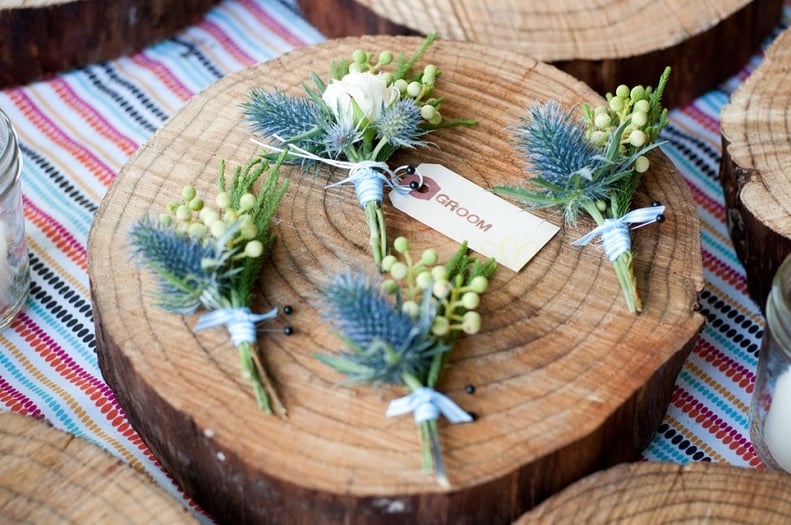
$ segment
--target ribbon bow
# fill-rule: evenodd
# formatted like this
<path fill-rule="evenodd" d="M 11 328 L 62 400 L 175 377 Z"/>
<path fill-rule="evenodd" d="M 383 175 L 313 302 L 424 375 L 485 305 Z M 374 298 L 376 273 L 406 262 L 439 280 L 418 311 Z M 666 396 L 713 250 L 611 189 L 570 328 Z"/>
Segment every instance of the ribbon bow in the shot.
<path fill-rule="evenodd" d="M 218 326 L 225 325 L 229 332 L 232 341 L 237 348 L 243 342 L 254 343 L 257 341 L 256 330 L 256 323 L 273 318 L 277 315 L 278 308 L 274 308 L 268 312 L 261 314 L 253 314 L 248 307 L 238 307 L 234 308 L 224 308 L 211 311 L 201 315 L 195 327 L 195 332 Z"/>
<path fill-rule="evenodd" d="M 658 216 L 663 214 L 666 206 L 654 206 L 633 210 L 619 218 L 607 219 L 601 224 L 579 239 L 570 244 L 577 246 L 585 246 L 597 237 L 601 236 L 603 249 L 612 263 L 625 252 L 631 249 L 631 239 L 628 224 L 636 224 L 640 227 L 656 221 Z"/>
<path fill-rule="evenodd" d="M 391 401 L 386 412 L 387 418 L 412 412 L 416 423 L 431 420 L 436 420 L 440 415 L 444 415 L 451 423 L 470 422 L 472 417 L 447 396 L 429 387 L 422 387 L 413 391 L 408 395 Z"/>

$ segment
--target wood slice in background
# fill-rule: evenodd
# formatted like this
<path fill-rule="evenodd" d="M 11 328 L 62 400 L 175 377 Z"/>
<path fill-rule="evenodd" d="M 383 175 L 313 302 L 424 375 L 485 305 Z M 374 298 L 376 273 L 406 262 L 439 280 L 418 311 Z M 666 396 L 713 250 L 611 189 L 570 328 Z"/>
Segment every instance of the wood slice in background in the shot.
<path fill-rule="evenodd" d="M 634 231 L 637 284 L 645 304 L 643 315 L 628 314 L 614 271 L 599 247 L 576 248 L 569 244 L 594 226 L 584 219 L 574 228 L 563 229 L 519 274 L 500 267 L 482 300 L 483 332 L 458 341 L 438 388 L 479 417 L 473 424 L 439 424 L 451 489 L 441 488 L 432 475 L 422 473 L 417 432 L 412 417 L 385 418 L 388 401 L 404 393 L 399 388 L 340 387 L 343 377 L 311 357 L 316 351 L 335 352 L 343 348 L 315 306 L 318 293 L 334 273 L 373 268 L 363 213 L 349 186 L 325 190 L 329 172 L 303 176 L 297 167 L 283 169 L 291 183 L 278 211 L 277 240 L 256 292 L 256 312 L 290 303 L 296 312 L 285 321 L 294 326 L 295 334 L 260 333 L 263 358 L 288 409 L 288 420 L 266 416 L 257 407 L 249 384 L 240 377 L 237 355 L 224 329 L 192 333 L 197 315 L 184 318 L 163 312 L 152 303 L 152 276 L 132 263 L 124 241 L 131 226 L 146 215 L 155 216 L 190 183 L 203 195 L 216 194 L 219 161 L 242 165 L 258 152 L 238 108 L 253 87 L 275 88 L 300 97 L 311 70 L 323 76 L 331 60 L 349 57 L 356 48 L 412 52 L 422 42 L 420 38 L 370 37 L 338 40 L 304 48 L 222 79 L 189 102 L 123 167 L 96 216 L 88 245 L 99 365 L 137 431 L 176 480 L 203 507 L 224 523 L 509 523 L 549 494 L 594 471 L 639 456 L 665 415 L 676 377 L 703 323 L 695 307 L 702 282 L 699 221 L 690 192 L 672 163 L 657 150 L 634 205 L 647 206 L 656 199 L 667 205 L 666 222 Z M 587 86 L 553 67 L 508 52 L 460 42 L 439 41 L 424 56 L 443 70 L 437 86 L 445 118 L 475 118 L 478 126 L 441 130 L 431 135 L 432 147 L 398 152 L 391 165 L 440 163 L 483 187 L 516 183 L 525 177 L 523 163 L 511 149 L 508 127 L 516 124 L 527 106 L 554 98 L 566 106 L 600 100 Z M 416 254 L 435 246 L 445 261 L 459 245 L 385 204 L 388 236 L 407 235 Z M 536 214 L 557 223 L 562 217 L 547 210 Z M 476 386 L 473 394 L 464 393 L 467 384 Z"/>
<path fill-rule="evenodd" d="M 644 462 L 620 465 L 584 478 L 522 516 L 514 525 L 577 523 L 589 525 L 649 523 L 724 523 L 750 525 L 759 523 L 764 525 L 787 524 L 791 518 L 791 475 L 778 471 L 764 471 L 710 463 L 690 463 L 685 465 Z"/>
<path fill-rule="evenodd" d="M 583 81 L 600 93 L 611 92 L 618 83 L 652 85 L 667 65 L 673 68 L 673 88 L 665 98 L 666 105 L 673 107 L 686 104 L 739 71 L 780 21 L 783 0 L 719 0 L 713 3 L 694 0 L 551 0 L 520 2 L 509 0 L 297 0 L 306 18 L 324 34 L 331 37 L 380 33 L 407 34 L 425 34 L 436 31 L 444 38 L 473 42 L 504 50 L 515 51 L 554 65 Z"/>
<path fill-rule="evenodd" d="M 7 524 L 21 523 L 47 525 L 76 523 L 85 524 L 114 524 L 128 523 L 172 525 L 198 523 L 191 514 L 152 480 L 93 444 L 54 428 L 43 421 L 13 413 L 0 413 L 0 523 Z"/>
<path fill-rule="evenodd" d="M 728 228 L 738 256 L 745 268 L 749 295 L 763 311 L 775 272 L 791 250 L 791 113 L 791 92 L 788 88 L 791 77 L 791 32 L 785 30 L 767 50 L 764 60 L 746 81 L 734 91 L 729 102 L 721 111 L 722 159 L 720 167 L 720 179 L 723 186 L 727 211 Z"/>
<path fill-rule="evenodd" d="M 0 0 L 0 88 L 26 84 L 74 68 L 123 56 L 172 35 L 181 29 L 197 21 L 217 0 Z"/>

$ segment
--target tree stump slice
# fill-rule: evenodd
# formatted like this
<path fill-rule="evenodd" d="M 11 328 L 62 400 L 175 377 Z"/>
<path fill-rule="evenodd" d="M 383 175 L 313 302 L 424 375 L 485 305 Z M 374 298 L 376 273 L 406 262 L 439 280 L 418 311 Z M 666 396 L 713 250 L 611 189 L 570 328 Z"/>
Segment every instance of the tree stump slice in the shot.
<path fill-rule="evenodd" d="M 665 97 L 666 106 L 674 107 L 686 104 L 741 70 L 762 42 L 780 22 L 783 0 L 723 0 L 715 2 L 664 0 L 561 0 L 534 2 L 515 2 L 511 0 L 400 0 L 297 0 L 306 18 L 323 33 L 331 37 L 382 33 L 401 34 L 425 34 L 436 31 L 444 38 L 477 43 L 491 47 L 518 52 L 551 64 L 585 82 L 601 94 L 611 91 L 620 83 L 654 85 L 666 65 L 673 68 L 673 89 Z"/>
<path fill-rule="evenodd" d="M 691 463 L 684 465 L 645 462 L 619 465 L 608 470 L 591 475 L 565 489 L 521 517 L 514 525 L 569 523 L 601 524 L 672 523 L 787 524 L 791 518 L 791 476 L 779 471 L 762 471 L 726 465 L 706 463 Z"/>
<path fill-rule="evenodd" d="M 13 413 L 0 413 L 0 524 L 20 523 L 49 525 L 63 523 L 91 523 L 114 524 L 128 523 L 165 524 L 181 524 L 198 523 L 194 517 L 151 479 L 89 442 L 54 428 L 43 421 Z"/>
<path fill-rule="evenodd" d="M 116 58 L 131 53 L 172 35 L 181 29 L 198 21 L 209 8 L 216 4 L 218 0 L 119 0 L 110 2 L 103 0 L 0 0 L 0 88 L 26 84 L 71 69 Z"/>
<path fill-rule="evenodd" d="M 730 101 L 721 111 L 722 160 L 720 167 L 720 178 L 724 191 L 729 231 L 739 258 L 745 268 L 749 295 L 763 311 L 774 274 L 791 250 L 791 173 L 788 168 L 791 163 L 791 139 L 789 132 L 791 95 L 787 88 L 791 75 L 791 33 L 787 29 L 768 47 L 763 61 L 743 84 L 732 93 Z"/>
<path fill-rule="evenodd" d="M 635 205 L 646 206 L 656 199 L 668 205 L 667 222 L 634 232 L 636 274 L 645 303 L 643 315 L 628 315 L 613 268 L 598 247 L 576 248 L 569 244 L 594 225 L 585 219 L 575 228 L 563 229 L 519 274 L 500 267 L 482 301 L 483 333 L 459 340 L 438 388 L 479 417 L 467 425 L 439 424 L 451 489 L 444 489 L 422 470 L 417 432 L 412 417 L 385 418 L 388 401 L 404 394 L 399 388 L 340 387 L 341 376 L 312 357 L 316 351 L 337 352 L 343 346 L 314 308 L 318 292 L 336 272 L 373 268 L 363 213 L 350 187 L 325 190 L 329 172 L 303 176 L 296 166 L 283 169 L 291 184 L 278 211 L 277 240 L 256 292 L 256 311 L 292 304 L 294 334 L 260 333 L 263 359 L 288 409 L 287 421 L 259 412 L 249 384 L 240 378 L 237 355 L 224 329 L 192 333 L 196 318 L 165 314 L 151 302 L 152 276 L 131 263 L 125 242 L 130 227 L 146 215 L 156 216 L 185 184 L 194 184 L 201 195 L 215 195 L 220 158 L 238 166 L 258 153 L 238 108 L 253 87 L 275 88 L 299 96 L 311 70 L 323 75 L 331 60 L 347 57 L 357 48 L 412 52 L 422 40 L 414 37 L 364 37 L 338 40 L 304 48 L 222 79 L 186 104 L 123 168 L 97 212 L 89 242 L 90 271 L 100 367 L 134 426 L 172 476 L 202 506 L 222 522 L 321 523 L 509 523 L 540 500 L 592 471 L 637 457 L 661 423 L 677 375 L 703 322 L 695 303 L 703 284 L 699 239 L 700 226 L 690 192 L 671 162 L 657 150 Z M 583 84 L 555 68 L 515 54 L 467 43 L 440 41 L 424 57 L 443 71 L 437 88 L 447 98 L 442 110 L 446 118 L 476 118 L 478 126 L 443 130 L 431 135 L 436 147 L 398 152 L 391 165 L 438 162 L 485 188 L 522 181 L 525 167 L 511 149 L 508 127 L 516 124 L 527 106 L 554 98 L 566 106 L 599 99 Z M 434 246 L 445 261 L 459 245 L 385 204 L 385 209 L 389 238 L 406 235 L 416 253 Z M 548 210 L 542 217 L 556 222 L 561 218 Z M 473 394 L 464 393 L 467 384 L 476 386 Z"/>

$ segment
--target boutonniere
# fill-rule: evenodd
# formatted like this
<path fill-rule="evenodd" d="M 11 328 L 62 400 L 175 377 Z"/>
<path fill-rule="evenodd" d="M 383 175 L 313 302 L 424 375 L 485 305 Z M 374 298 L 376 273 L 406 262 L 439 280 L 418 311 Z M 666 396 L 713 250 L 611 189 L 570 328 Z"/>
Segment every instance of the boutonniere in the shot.
<path fill-rule="evenodd" d="M 607 104 L 592 109 L 588 104 L 582 105 L 583 117 L 576 116 L 574 109 L 566 110 L 553 101 L 531 107 L 515 131 L 516 146 L 526 161 L 531 175 L 524 186 L 499 186 L 492 189 L 499 194 L 511 197 L 530 207 L 557 207 L 562 210 L 567 223 L 575 224 L 582 211 L 593 218 L 598 226 L 573 244 L 581 247 L 600 237 L 606 255 L 613 265 L 630 311 L 634 314 L 642 309 L 633 272 L 630 228 L 663 221 L 665 207 L 656 201 L 652 207 L 631 210 L 632 200 L 641 178 L 650 168 L 649 151 L 661 145 L 655 140 L 668 121 L 667 110 L 661 106 L 661 98 L 671 71 L 666 67 L 656 88 L 620 85 L 615 92 L 606 94 Z"/>
<path fill-rule="evenodd" d="M 193 186 L 184 187 L 178 200 L 172 202 L 158 218 L 145 218 L 134 224 L 130 232 L 131 245 L 136 259 L 155 275 L 157 288 L 153 295 L 159 306 L 169 312 L 186 315 L 205 309 L 193 330 L 198 331 L 216 326 L 226 326 L 239 354 L 242 376 L 251 381 L 257 402 L 262 409 L 271 414 L 274 410 L 285 416 L 285 411 L 258 356 L 257 339 L 257 323 L 274 318 L 278 312 L 277 308 L 261 314 L 252 313 L 250 306 L 254 287 L 275 237 L 270 227 L 271 220 L 287 187 L 287 181 L 281 181 L 278 172 L 280 165 L 259 157 L 236 169 L 231 180 L 226 182 L 224 161 L 220 166 L 219 189 L 212 206 L 197 194 Z M 253 187 L 263 177 L 258 190 Z M 290 314 L 290 307 L 284 307 L 285 312 Z M 290 335 L 290 326 L 283 331 Z"/>
<path fill-rule="evenodd" d="M 449 485 L 442 457 L 437 420 L 442 414 L 452 423 L 472 421 L 472 416 L 437 389 L 446 357 L 461 334 L 476 334 L 481 328 L 481 317 L 477 309 L 496 266 L 493 259 L 483 262 L 469 255 L 465 242 L 447 264 L 439 264 L 436 250 L 430 249 L 423 252 L 419 260 L 411 258 L 407 238 L 399 237 L 394 242 L 394 250 L 402 259 L 390 254 L 383 259 L 383 266 L 388 278 L 377 284 L 364 275 L 347 273 L 336 276 L 322 292 L 321 312 L 347 347 L 340 355 L 320 353 L 315 357 L 346 376 L 345 384 L 384 384 L 399 385 L 409 392 L 406 396 L 392 400 L 385 415 L 392 417 L 411 413 L 418 427 L 423 453 L 423 469 L 436 474 L 437 481 L 444 486 Z"/>
<path fill-rule="evenodd" d="M 421 58 L 436 39 L 436 34 L 431 34 L 411 56 L 402 53 L 395 57 L 389 50 L 376 54 L 362 50 L 355 50 L 350 61 L 342 60 L 331 63 L 328 83 L 314 73 L 311 77 L 313 85 L 303 84 L 306 93 L 303 97 L 290 96 L 276 89 L 257 88 L 250 91 L 249 100 L 242 104 L 243 116 L 266 142 L 255 141 L 261 146 L 275 152 L 287 151 L 290 160 L 299 162 L 305 170 L 324 164 L 348 173 L 347 177 L 328 186 L 333 187 L 348 183 L 353 185 L 370 232 L 369 243 L 376 267 L 380 270 L 387 246 L 387 240 L 382 202 L 385 188 L 409 192 L 410 188 L 400 184 L 402 175 L 410 170 L 407 166 L 391 168 L 386 161 L 399 149 L 425 146 L 427 135 L 438 129 L 463 124 L 475 124 L 472 120 L 445 120 L 440 112 L 444 98 L 434 92 L 441 73 L 440 68 L 433 64 L 417 67 Z"/>

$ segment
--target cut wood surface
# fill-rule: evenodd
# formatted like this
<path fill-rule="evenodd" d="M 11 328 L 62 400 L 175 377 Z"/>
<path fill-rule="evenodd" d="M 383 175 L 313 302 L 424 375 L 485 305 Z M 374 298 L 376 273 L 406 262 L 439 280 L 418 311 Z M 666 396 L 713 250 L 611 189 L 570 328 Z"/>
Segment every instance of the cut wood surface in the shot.
<path fill-rule="evenodd" d="M 21 85 L 78 67 L 109 60 L 131 53 L 157 41 L 173 35 L 179 30 L 197 21 L 217 0 L 0 0 L 0 87 Z"/>
<path fill-rule="evenodd" d="M 152 276 L 131 262 L 125 239 L 132 224 L 146 215 L 155 216 L 190 183 L 203 195 L 215 194 L 220 158 L 241 165 L 258 152 L 238 107 L 252 87 L 278 88 L 299 97 L 311 70 L 324 75 L 330 60 L 347 57 L 357 48 L 411 52 L 422 42 L 419 38 L 369 37 L 332 41 L 306 48 L 225 78 L 188 102 L 122 169 L 97 213 L 88 245 L 99 364 L 136 429 L 184 489 L 222 522 L 314 523 L 319 515 L 322 523 L 509 523 L 543 498 L 590 472 L 638 456 L 664 416 L 676 377 L 703 322 L 695 307 L 702 284 L 699 220 L 689 190 L 672 163 L 657 151 L 634 204 L 645 207 L 656 199 L 667 205 L 666 222 L 634 231 L 635 270 L 645 306 L 642 315 L 629 315 L 614 271 L 598 245 L 576 248 L 569 244 L 594 226 L 589 220 L 562 231 L 519 273 L 500 267 L 482 300 L 483 332 L 459 340 L 438 388 L 479 417 L 473 424 L 438 425 L 452 489 L 443 489 L 421 467 L 418 436 L 412 417 L 385 418 L 388 401 L 404 393 L 397 388 L 341 387 L 342 377 L 312 357 L 313 352 L 343 349 L 314 306 L 319 291 L 338 271 L 373 269 L 363 213 L 349 187 L 326 189 L 328 171 L 303 176 L 297 167 L 283 169 L 291 183 L 279 210 L 272 258 L 261 274 L 255 305 L 258 311 L 288 304 L 295 308 L 291 317 L 269 322 L 271 328 L 291 323 L 295 334 L 260 333 L 263 358 L 288 409 L 288 420 L 264 415 L 257 407 L 249 384 L 240 378 L 237 355 L 224 329 L 192 333 L 196 318 L 166 314 L 151 302 Z M 446 118 L 475 118 L 478 126 L 441 130 L 431 135 L 433 147 L 396 153 L 391 165 L 438 162 L 485 188 L 524 179 L 524 165 L 511 149 L 508 127 L 516 124 L 527 106 L 554 98 L 569 106 L 599 99 L 586 85 L 552 67 L 516 54 L 459 42 L 440 41 L 424 57 L 443 70 L 436 89 L 446 97 L 442 112 Z M 458 244 L 385 205 L 389 238 L 407 235 L 416 253 L 435 246 L 444 261 L 458 248 Z M 561 217 L 548 211 L 535 213 L 557 223 Z"/>
<path fill-rule="evenodd" d="M 514 525 L 576 523 L 589 525 L 649 523 L 680 523 L 787 524 L 791 518 L 791 475 L 778 471 L 763 471 L 713 463 L 691 463 L 685 465 L 643 462 L 619 465 L 608 470 L 591 475 L 572 485 L 522 516 Z"/>
<path fill-rule="evenodd" d="M 791 32 L 785 30 L 767 50 L 763 61 L 746 81 L 734 91 L 729 102 L 721 111 L 722 160 L 720 167 L 720 178 L 724 190 L 729 231 L 739 257 L 745 268 L 749 295 L 763 311 L 774 274 L 791 250 L 791 137 L 789 130 L 791 123 L 791 92 L 788 88 L 791 77 Z"/>
<path fill-rule="evenodd" d="M 25 523 L 46 525 L 75 523 L 128 524 L 181 524 L 198 523 L 194 516 L 152 480 L 90 442 L 56 429 L 43 421 L 18 414 L 5 412 L 0 415 L 0 523 L 7 524 Z"/>
<path fill-rule="evenodd" d="M 780 20 L 783 0 L 719 0 L 713 3 L 693 0 L 548 0 L 525 2 L 510 0 L 298 0 L 307 19 L 326 35 L 333 37 L 378 33 L 425 34 L 436 31 L 444 38 L 473 42 L 505 50 L 515 51 L 552 64 L 582 80 L 603 95 L 617 83 L 653 85 L 666 65 L 674 69 L 674 88 L 665 101 L 670 107 L 685 104 L 739 71 Z"/>

